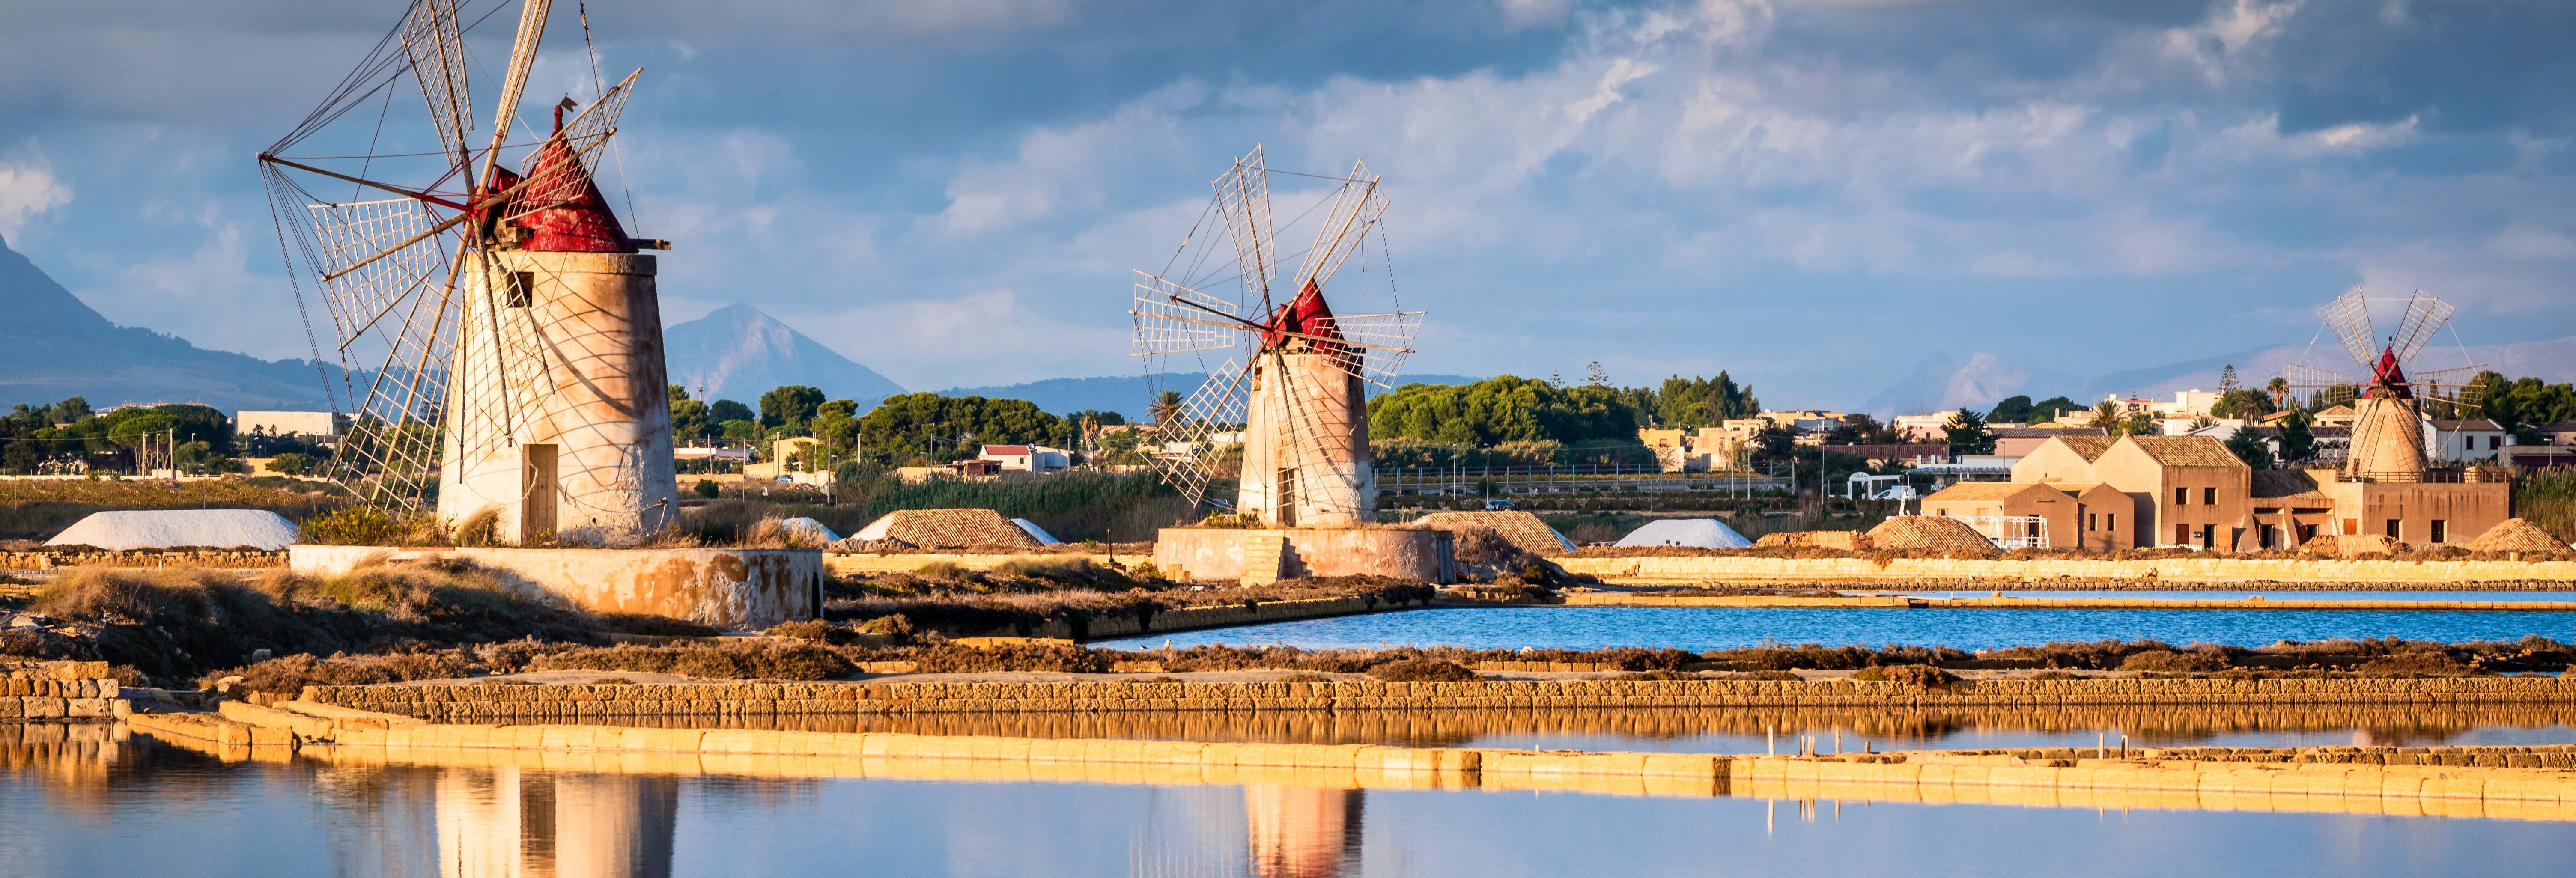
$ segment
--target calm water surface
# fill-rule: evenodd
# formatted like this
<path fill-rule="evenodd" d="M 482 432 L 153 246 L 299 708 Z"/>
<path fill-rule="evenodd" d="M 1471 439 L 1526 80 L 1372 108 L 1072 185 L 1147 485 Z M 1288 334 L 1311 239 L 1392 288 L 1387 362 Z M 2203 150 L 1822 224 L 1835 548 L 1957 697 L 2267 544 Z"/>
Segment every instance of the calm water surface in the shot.
<path fill-rule="evenodd" d="M 1618 876 L 1751 875 L 1993 876 L 2562 875 L 2576 847 L 2576 824 L 2314 813 L 2112 810 L 1469 791 L 858 780 L 797 780 L 412 767 L 341 768 L 311 761 L 229 764 L 140 740 L 81 748 L 19 748 L 0 770 L 0 874 L 36 876 L 694 876 L 863 874 L 913 876 Z"/>
<path fill-rule="evenodd" d="M 1680 648 L 1693 651 L 1781 643 L 1945 645 L 1968 650 L 2068 641 L 2155 639 L 2178 644 L 2197 642 L 2258 646 L 2282 640 L 2389 637 L 2440 641 L 2513 640 L 2535 633 L 2564 641 L 2576 639 L 2576 612 L 2063 610 L 1642 607 L 1499 607 L 1428 609 L 1205 630 L 1098 642 L 1097 646 L 1126 649 L 1213 644 L 1252 646 L 1280 644 L 1312 649 L 1442 645 L 1484 649 L 1521 647 L 1587 649 L 1623 646 Z"/>

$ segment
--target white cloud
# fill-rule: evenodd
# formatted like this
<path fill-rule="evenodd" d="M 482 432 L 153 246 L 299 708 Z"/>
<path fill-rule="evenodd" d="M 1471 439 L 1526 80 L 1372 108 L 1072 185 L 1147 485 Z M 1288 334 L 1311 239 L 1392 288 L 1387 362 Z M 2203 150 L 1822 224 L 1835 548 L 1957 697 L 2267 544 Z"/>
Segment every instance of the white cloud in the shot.
<path fill-rule="evenodd" d="M 2285 22 L 2298 10 L 2304 0 L 2284 0 L 2268 3 L 2257 0 L 2236 0 L 2212 10 L 2210 17 L 2191 27 L 2168 29 L 2163 36 L 2162 49 L 2170 57 L 2186 62 L 2212 84 L 2226 83 L 2259 56 L 2262 42 L 2281 33 Z"/>
<path fill-rule="evenodd" d="M 1079 324 L 1051 317 L 1028 306 L 1014 289 L 987 289 L 949 298 L 925 298 L 885 301 L 835 313 L 805 314 L 788 320 L 819 340 L 907 387 L 923 390 L 1023 381 L 1045 376 L 1102 374 L 1101 364 L 1122 360 L 1128 343 L 1126 328 Z"/>
<path fill-rule="evenodd" d="M 1571 0 L 1497 0 L 1505 27 L 1515 30 L 1558 24 L 1564 21 L 1571 9 Z"/>
<path fill-rule="evenodd" d="M 59 179 L 41 158 L 0 163 L 0 238 L 14 239 L 30 220 L 71 202 L 71 188 Z"/>
<path fill-rule="evenodd" d="M 2485 247 L 2488 252 L 2510 259 L 2525 260 L 2576 260 L 2576 238 L 2555 230 L 2523 223 L 2515 223 L 2487 241 Z"/>

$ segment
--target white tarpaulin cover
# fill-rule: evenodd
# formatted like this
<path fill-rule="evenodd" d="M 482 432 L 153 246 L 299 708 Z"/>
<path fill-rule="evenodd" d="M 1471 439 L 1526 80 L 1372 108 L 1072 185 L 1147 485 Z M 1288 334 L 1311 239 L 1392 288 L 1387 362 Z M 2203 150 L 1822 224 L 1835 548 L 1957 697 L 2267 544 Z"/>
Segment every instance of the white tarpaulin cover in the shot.
<path fill-rule="evenodd" d="M 297 526 L 274 512 L 263 510 L 147 510 L 143 511 L 113 511 L 93 513 L 47 541 L 46 545 L 85 545 L 112 550 L 188 547 L 281 549 L 300 540 Z"/>
<path fill-rule="evenodd" d="M 1704 548 L 1734 548 L 1751 546 L 1751 542 L 1718 519 L 1663 519 L 1651 522 L 1617 541 L 1617 546 L 1674 546 Z"/>
<path fill-rule="evenodd" d="M 792 533 L 800 532 L 824 542 L 838 541 L 841 537 L 819 521 L 810 517 L 795 517 L 781 520 L 780 524 L 782 528 Z"/>
<path fill-rule="evenodd" d="M 1009 520 L 1043 545 L 1053 545 L 1061 542 L 1038 525 L 1024 518 L 1014 518 Z"/>

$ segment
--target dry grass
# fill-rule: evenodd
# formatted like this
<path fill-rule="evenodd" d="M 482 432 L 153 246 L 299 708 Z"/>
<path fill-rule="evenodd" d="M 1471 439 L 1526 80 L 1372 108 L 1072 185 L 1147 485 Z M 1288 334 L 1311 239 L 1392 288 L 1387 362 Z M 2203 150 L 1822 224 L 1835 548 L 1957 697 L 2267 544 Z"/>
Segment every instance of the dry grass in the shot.
<path fill-rule="evenodd" d="M 1388 662 L 1370 667 L 1367 673 L 1371 678 L 1388 682 L 1463 682 L 1479 679 L 1474 672 L 1456 662 L 1429 658 L 1416 658 Z"/>
<path fill-rule="evenodd" d="M 682 646 L 637 646 L 581 647 L 535 656 L 529 670 L 595 670 L 677 674 L 700 679 L 768 679 L 807 681 L 835 679 L 853 674 L 857 668 L 847 659 L 830 649 L 803 643 L 762 641 L 739 644 L 694 644 Z"/>
<path fill-rule="evenodd" d="M 460 677 L 468 675 L 472 667 L 460 650 L 435 652 L 364 655 L 336 654 L 324 660 L 305 653 L 256 663 L 243 668 L 211 673 L 199 681 L 200 688 L 213 688 L 220 678 L 237 675 L 243 678 L 236 688 L 274 695 L 297 696 L 306 685 L 365 685 Z"/>

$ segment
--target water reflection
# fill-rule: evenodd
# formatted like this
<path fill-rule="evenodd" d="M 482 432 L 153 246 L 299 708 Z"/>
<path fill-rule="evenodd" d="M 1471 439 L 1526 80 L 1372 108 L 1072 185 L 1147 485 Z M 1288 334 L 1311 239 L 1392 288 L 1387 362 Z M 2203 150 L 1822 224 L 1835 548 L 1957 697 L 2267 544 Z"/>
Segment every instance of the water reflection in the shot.
<path fill-rule="evenodd" d="M 1483 790 L 1448 789 L 1212 771 L 1153 778 L 1031 781 L 1004 763 L 917 761 L 846 774 L 854 765 L 783 757 L 686 770 L 574 771 L 528 754 L 447 752 L 439 765 L 205 752 L 97 726 L 0 727 L 0 874 L 41 875 L 645 876 L 779 874 L 1259 876 L 1693 874 L 1722 868 L 1739 875 L 1902 874 L 2270 875 L 2285 874 L 2559 874 L 2576 842 L 2576 811 L 2426 804 L 2419 817 L 2372 798 L 2192 800 L 2190 793 L 2128 796 L 2004 789 L 1823 788 L 1811 783 L 1725 791 L 1546 787 L 1543 778 L 1489 778 Z"/>
<path fill-rule="evenodd" d="M 1333 878 L 1347 874 L 1344 867 L 1357 861 L 1362 847 L 1363 792 L 1359 790 L 1255 785 L 1244 788 L 1252 874 L 1261 878 Z"/>
<path fill-rule="evenodd" d="M 670 876 L 680 780 L 671 776 L 552 773 L 505 767 L 489 769 L 456 768 L 435 774 L 436 829 L 442 878 L 664 878 Z"/>

